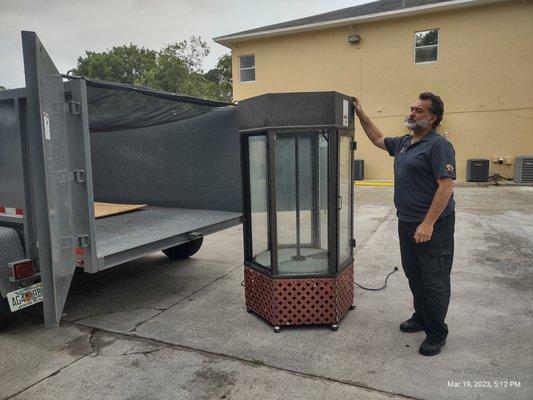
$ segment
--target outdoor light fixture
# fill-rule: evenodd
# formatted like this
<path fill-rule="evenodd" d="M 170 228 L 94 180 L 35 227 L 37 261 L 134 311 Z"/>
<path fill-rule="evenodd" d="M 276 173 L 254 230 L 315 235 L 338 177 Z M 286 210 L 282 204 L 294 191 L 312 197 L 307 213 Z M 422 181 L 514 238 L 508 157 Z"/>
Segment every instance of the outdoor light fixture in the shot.
<path fill-rule="evenodd" d="M 328 324 L 337 331 L 337 324 L 353 304 L 353 249 L 355 242 L 353 235 L 353 180 L 352 176 L 354 123 L 352 98 L 335 92 L 296 93 L 268 94 L 241 101 L 238 107 L 243 185 L 243 206 L 245 273 L 244 285 L 247 311 L 256 313 L 274 325 L 274 330 L 278 333 L 283 325 Z"/>
<path fill-rule="evenodd" d="M 356 34 L 354 35 L 350 35 L 348 38 L 349 43 L 354 44 L 359 44 L 361 39 L 360 36 L 361 35 Z"/>

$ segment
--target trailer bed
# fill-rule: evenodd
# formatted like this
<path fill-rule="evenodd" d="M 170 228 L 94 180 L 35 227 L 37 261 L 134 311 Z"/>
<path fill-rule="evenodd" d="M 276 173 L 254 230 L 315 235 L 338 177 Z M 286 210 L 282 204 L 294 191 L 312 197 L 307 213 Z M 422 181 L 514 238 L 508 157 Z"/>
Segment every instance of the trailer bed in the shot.
<path fill-rule="evenodd" d="M 111 216 L 95 220 L 96 232 L 96 250 L 100 270 L 137 258 L 155 251 L 171 247 L 190 240 L 192 231 L 205 235 L 237 225 L 241 222 L 241 214 L 232 212 L 194 209 L 154 207 L 150 206 L 130 213 Z"/>

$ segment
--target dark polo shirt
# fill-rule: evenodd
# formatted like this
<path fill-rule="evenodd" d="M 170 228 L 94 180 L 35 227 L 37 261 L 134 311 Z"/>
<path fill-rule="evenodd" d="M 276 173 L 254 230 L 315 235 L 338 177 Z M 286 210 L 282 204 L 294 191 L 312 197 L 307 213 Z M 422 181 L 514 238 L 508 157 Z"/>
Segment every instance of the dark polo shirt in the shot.
<path fill-rule="evenodd" d="M 437 180 L 444 177 L 456 178 L 455 152 L 451 144 L 433 129 L 419 141 L 411 145 L 411 134 L 400 137 L 386 137 L 384 142 L 389 154 L 394 157 L 394 200 L 399 220 L 410 222 L 421 222 L 424 218 L 428 211 L 438 186 Z M 449 201 L 440 218 L 450 214 L 454 209 L 455 203 L 453 193 Z"/>

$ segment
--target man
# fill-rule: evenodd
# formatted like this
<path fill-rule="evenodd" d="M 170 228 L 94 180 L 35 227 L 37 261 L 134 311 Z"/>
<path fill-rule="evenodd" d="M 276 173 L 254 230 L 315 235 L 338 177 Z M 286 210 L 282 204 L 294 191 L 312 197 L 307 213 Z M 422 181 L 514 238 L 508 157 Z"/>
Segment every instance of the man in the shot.
<path fill-rule="evenodd" d="M 456 177 L 455 170 L 455 153 L 452 145 L 435 130 L 443 118 L 444 106 L 440 97 L 425 91 L 411 107 L 411 111 L 403 123 L 413 133 L 398 137 L 385 137 L 364 112 L 358 99 L 354 98 L 355 111 L 366 134 L 373 144 L 389 153 L 394 159 L 394 201 L 397 209 L 399 237 L 402 265 L 413 296 L 414 312 L 411 318 L 399 324 L 402 332 L 416 332 L 425 330 L 426 336 L 419 349 L 420 353 L 427 356 L 439 354 L 446 341 L 448 330 L 445 320 L 450 298 L 450 275 L 453 259 L 455 218 L 453 192 L 453 181 Z"/>

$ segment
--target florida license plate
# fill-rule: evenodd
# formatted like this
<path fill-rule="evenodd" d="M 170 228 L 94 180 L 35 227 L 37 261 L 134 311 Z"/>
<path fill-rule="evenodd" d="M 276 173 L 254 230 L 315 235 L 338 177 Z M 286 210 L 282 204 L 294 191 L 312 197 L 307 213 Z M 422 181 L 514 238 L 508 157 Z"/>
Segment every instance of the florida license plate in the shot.
<path fill-rule="evenodd" d="M 7 297 L 11 311 L 13 312 L 32 305 L 43 301 L 43 296 L 42 283 L 40 282 L 33 285 L 16 290 L 8 293 Z"/>

